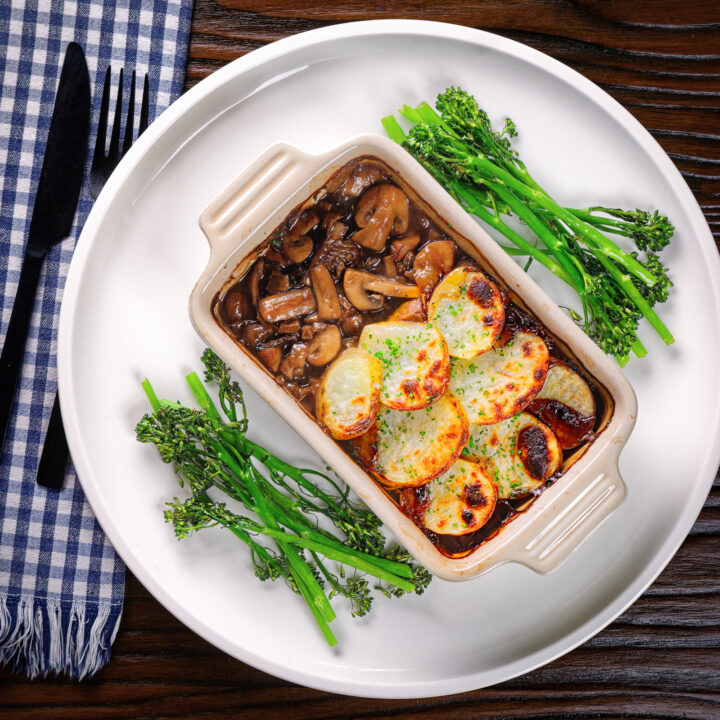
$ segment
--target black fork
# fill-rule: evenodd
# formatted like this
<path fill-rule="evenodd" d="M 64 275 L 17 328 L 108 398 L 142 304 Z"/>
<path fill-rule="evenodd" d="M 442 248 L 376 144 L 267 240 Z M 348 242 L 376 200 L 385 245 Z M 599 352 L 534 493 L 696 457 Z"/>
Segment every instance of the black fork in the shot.
<path fill-rule="evenodd" d="M 106 156 L 105 150 L 110 100 L 111 68 L 108 67 L 105 77 L 96 142 L 89 179 L 89 189 L 92 197 L 96 199 L 104 185 L 122 157 L 126 154 L 133 143 L 136 73 L 132 71 L 128 104 L 129 111 L 126 120 L 122 149 L 119 145 L 122 115 L 123 82 L 123 68 L 120 69 L 119 83 L 109 148 Z M 138 134 L 138 138 L 147 127 L 149 111 L 149 83 L 147 73 L 144 78 Z"/>
<path fill-rule="evenodd" d="M 120 148 L 120 137 L 124 88 L 122 67 L 120 70 L 117 96 L 108 151 L 105 154 L 110 104 L 111 68 L 108 66 L 105 77 L 95 146 L 89 180 L 89 190 L 92 197 L 96 199 L 108 179 L 121 159 L 133 144 L 134 124 L 136 105 L 136 72 L 132 71 L 128 107 L 122 146 Z M 37 483 L 49 489 L 62 489 L 68 457 L 68 448 L 60 410 L 59 398 L 56 394 L 38 469 Z M 144 78 L 138 132 L 138 137 L 148 127 L 149 113 L 149 81 L 147 73 Z"/>

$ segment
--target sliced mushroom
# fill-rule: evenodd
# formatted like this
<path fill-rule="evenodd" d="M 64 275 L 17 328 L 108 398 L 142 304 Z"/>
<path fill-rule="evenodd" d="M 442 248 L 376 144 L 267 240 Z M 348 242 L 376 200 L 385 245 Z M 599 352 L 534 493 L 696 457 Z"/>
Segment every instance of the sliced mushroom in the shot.
<path fill-rule="evenodd" d="M 354 312 L 344 316 L 340 321 L 340 326 L 342 331 L 345 336 L 355 336 L 360 334 L 365 324 L 366 320 L 365 316 L 358 312 Z"/>
<path fill-rule="evenodd" d="M 301 263 L 309 257 L 313 250 L 314 245 L 313 240 L 307 233 L 319 223 L 319 218 L 317 214 L 311 211 L 303 212 L 283 238 L 283 250 L 286 257 L 293 263 Z"/>
<path fill-rule="evenodd" d="M 383 267 L 385 275 L 389 277 L 395 277 L 397 274 L 395 263 L 391 256 L 386 255 L 382 257 L 383 263 Z"/>
<path fill-rule="evenodd" d="M 301 325 L 299 320 L 294 320 L 279 324 L 277 328 L 277 332 L 281 334 L 286 334 L 295 335 L 299 333 L 301 329 Z"/>
<path fill-rule="evenodd" d="M 263 363 L 271 372 L 275 373 L 278 371 L 282 357 L 282 348 L 279 346 L 274 346 L 256 350 L 258 355 L 258 356 Z"/>
<path fill-rule="evenodd" d="M 305 318 L 305 323 L 301 331 L 301 339 L 305 341 L 309 341 L 319 332 L 327 327 L 327 324 L 323 322 L 315 321 L 308 323 L 308 318 Z"/>
<path fill-rule="evenodd" d="M 343 315 L 334 281 L 327 267 L 323 265 L 317 265 L 310 268 L 310 276 L 317 305 L 318 318 L 322 321 L 338 320 Z"/>
<path fill-rule="evenodd" d="M 407 230 L 409 215 L 409 205 L 406 195 L 398 187 L 387 184 L 382 184 L 374 186 L 364 193 L 357 204 L 355 216 L 356 223 L 360 229 L 351 237 L 356 243 L 375 251 L 379 251 L 384 247 L 389 235 L 401 235 Z"/>
<path fill-rule="evenodd" d="M 320 367 L 326 365 L 334 359 L 340 351 L 342 344 L 342 337 L 339 329 L 336 325 L 331 325 L 315 334 L 307 347 L 307 362 L 313 366 Z"/>
<path fill-rule="evenodd" d="M 290 289 L 290 281 L 288 275 L 281 273 L 277 267 L 270 273 L 270 274 L 267 280 L 266 287 L 266 292 L 273 294 L 284 292 Z"/>
<path fill-rule="evenodd" d="M 437 240 L 426 244 L 417 254 L 414 260 L 412 274 L 415 281 L 423 290 L 431 291 L 442 277 L 453 269 L 456 246 L 452 240 Z"/>
<path fill-rule="evenodd" d="M 344 273 L 343 286 L 347 298 L 359 311 L 370 311 L 380 309 L 384 304 L 384 296 L 407 298 L 415 298 L 420 296 L 420 289 L 415 285 L 401 281 L 396 278 L 389 278 L 371 273 L 350 268 Z"/>
<path fill-rule="evenodd" d="M 271 244 L 270 248 L 268 250 L 265 255 L 265 257 L 269 262 L 276 263 L 280 265 L 284 265 L 288 263 L 282 252 L 275 247 Z"/>
<path fill-rule="evenodd" d="M 228 291 L 223 298 L 221 307 L 222 317 L 229 325 L 232 325 L 246 321 L 254 316 L 250 300 L 247 293 L 241 287 L 235 286 Z"/>
<path fill-rule="evenodd" d="M 361 250 L 355 242 L 344 239 L 349 227 L 341 221 L 341 215 L 337 213 L 330 213 L 324 219 L 321 227 L 326 231 L 326 237 L 316 252 L 311 262 L 311 266 L 324 265 L 338 279 L 344 267 L 352 266 L 361 263 Z"/>
<path fill-rule="evenodd" d="M 387 179 L 386 173 L 378 166 L 371 163 L 359 163 L 349 176 L 339 173 L 337 177 L 327 185 L 330 193 L 337 191 L 347 197 L 355 198 L 372 185 Z"/>
<path fill-rule="evenodd" d="M 243 338 L 246 345 L 254 347 L 260 343 L 264 342 L 271 338 L 276 332 L 275 326 L 271 324 L 262 322 L 251 322 L 245 326 Z"/>
<path fill-rule="evenodd" d="M 408 253 L 415 250 L 420 241 L 420 234 L 414 231 L 402 237 L 397 238 L 392 241 L 390 245 L 390 250 L 394 259 L 399 262 L 403 260 Z"/>
<path fill-rule="evenodd" d="M 422 322 L 426 322 L 426 317 L 421 299 L 417 298 L 405 302 L 399 305 L 388 318 L 388 320 Z"/>
<path fill-rule="evenodd" d="M 266 322 L 279 322 L 303 316 L 316 311 L 316 303 L 314 295 L 310 288 L 301 288 L 278 294 L 268 296 L 261 299 L 258 304 L 259 313 Z"/>
<path fill-rule="evenodd" d="M 289 380 L 302 376 L 304 373 L 304 367 L 308 352 L 308 345 L 304 343 L 294 343 L 289 352 L 280 365 L 280 372 Z"/>
<path fill-rule="evenodd" d="M 258 299 L 259 301 L 260 285 L 264 272 L 265 260 L 261 256 L 255 263 L 252 268 L 249 280 L 249 286 L 250 294 L 253 306 L 257 307 Z"/>

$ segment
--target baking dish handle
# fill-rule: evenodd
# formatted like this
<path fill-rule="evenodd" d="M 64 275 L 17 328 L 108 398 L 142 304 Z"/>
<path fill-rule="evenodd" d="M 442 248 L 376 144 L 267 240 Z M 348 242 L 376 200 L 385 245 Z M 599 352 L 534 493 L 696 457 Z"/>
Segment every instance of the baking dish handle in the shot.
<path fill-rule="evenodd" d="M 298 177 L 307 178 L 310 164 L 317 162 L 317 158 L 307 155 L 289 145 L 279 144 L 274 146 L 260 156 L 225 188 L 205 209 L 199 219 L 199 224 L 211 247 L 211 259 L 209 265 L 213 266 L 227 257 L 249 234 L 248 229 L 255 229 L 276 210 L 281 200 L 285 198 L 287 188 L 297 188 Z"/>
<path fill-rule="evenodd" d="M 505 552 L 501 553 L 502 561 L 519 562 L 540 573 L 548 573 L 564 562 L 575 549 L 600 526 L 622 502 L 626 495 L 626 488 L 618 468 L 619 451 L 614 452 L 608 448 L 604 456 L 598 456 L 582 473 L 589 480 L 562 488 L 562 481 L 555 487 L 550 500 L 535 517 L 530 518 Z"/>

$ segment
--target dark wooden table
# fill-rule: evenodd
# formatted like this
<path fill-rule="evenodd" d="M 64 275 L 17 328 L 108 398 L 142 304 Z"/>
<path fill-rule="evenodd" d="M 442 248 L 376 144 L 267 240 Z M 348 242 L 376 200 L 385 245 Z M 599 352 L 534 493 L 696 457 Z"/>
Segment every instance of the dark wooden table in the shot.
<path fill-rule="evenodd" d="M 720 718 L 720 476 L 688 538 L 658 580 L 626 613 L 584 646 L 543 668 L 496 687 L 460 695 L 420 701 L 384 701 L 343 697 L 300 687 L 271 677 L 223 654 L 192 633 L 160 606 L 129 573 L 125 610 L 111 663 L 92 680 L 77 684 L 56 678 L 31 683 L 0 668 L 0 714 L 15 718 L 229 718 L 495 718 L 694 718 L 701 720 Z M 450 1 L 403 0 L 392 5 L 368 0 L 309 3 L 286 0 L 196 0 L 187 72 L 188 87 L 233 59 L 282 37 L 337 22 L 388 17 L 407 17 L 447 21 L 489 30 L 539 49 L 578 70 L 614 96 L 648 128 L 678 166 L 703 209 L 717 241 L 720 237 L 720 3 L 716 0 L 611 1 L 607 0 L 524 0 Z"/>

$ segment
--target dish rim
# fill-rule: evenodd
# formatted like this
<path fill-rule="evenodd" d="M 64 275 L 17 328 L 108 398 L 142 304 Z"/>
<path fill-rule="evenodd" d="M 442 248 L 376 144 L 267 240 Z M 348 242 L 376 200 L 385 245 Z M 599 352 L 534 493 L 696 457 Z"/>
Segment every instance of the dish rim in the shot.
<path fill-rule="evenodd" d="M 189 90 L 158 118 L 131 148 L 109 180 L 87 219 L 68 276 L 60 318 L 58 342 L 58 372 L 61 404 L 73 458 L 86 495 L 98 519 L 121 557 L 132 567 L 135 556 L 120 532 L 115 527 L 96 484 L 91 481 L 93 475 L 80 430 L 72 421 L 74 389 L 72 341 L 76 295 L 81 287 L 82 269 L 90 253 L 90 246 L 125 182 L 155 143 L 192 109 L 232 79 L 277 58 L 304 48 L 342 39 L 370 36 L 410 36 L 436 38 L 468 44 L 478 49 L 487 49 L 517 58 L 569 85 L 594 105 L 600 107 L 640 146 L 684 207 L 709 276 L 715 300 L 715 317 L 720 316 L 720 262 L 705 219 L 681 174 L 656 141 L 634 117 L 602 89 L 570 67 L 541 52 L 520 43 L 486 31 L 444 23 L 421 20 L 375 20 L 329 26 L 276 41 L 228 64 Z M 525 656 L 486 670 L 439 680 L 360 682 L 348 679 L 326 681 L 322 676 L 266 659 L 230 642 L 181 607 L 144 568 L 133 568 L 137 576 L 164 606 L 193 630 L 224 651 L 270 674 L 322 690 L 379 698 L 415 698 L 445 695 L 483 687 L 527 673 L 574 649 L 608 625 L 645 591 L 670 561 L 689 532 L 711 488 L 720 459 L 720 407 L 714 416 L 713 440 L 699 463 L 705 482 L 696 484 L 674 525 L 637 577 L 583 623 L 575 626 L 557 640 Z"/>

